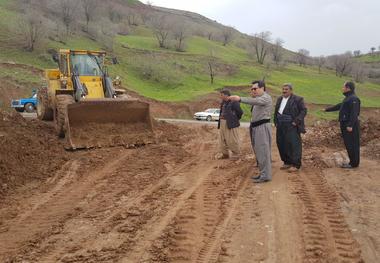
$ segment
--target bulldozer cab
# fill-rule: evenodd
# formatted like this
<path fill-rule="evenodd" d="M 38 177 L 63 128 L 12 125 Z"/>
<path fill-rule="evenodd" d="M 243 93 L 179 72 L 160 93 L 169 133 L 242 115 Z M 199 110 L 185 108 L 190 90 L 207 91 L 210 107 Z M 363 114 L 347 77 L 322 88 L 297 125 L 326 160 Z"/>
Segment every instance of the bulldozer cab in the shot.
<path fill-rule="evenodd" d="M 62 89 L 70 90 L 74 91 L 76 101 L 79 101 L 83 98 L 109 98 L 114 97 L 115 93 L 106 71 L 104 65 L 105 52 L 97 51 L 71 50 L 60 50 L 58 59 L 59 69 Z"/>
<path fill-rule="evenodd" d="M 66 139 L 68 149 L 74 149 L 98 147 L 121 145 L 132 145 L 143 144 L 152 139 L 152 124 L 149 104 L 135 99 L 121 99 L 117 97 L 110 78 L 104 66 L 105 52 L 99 51 L 73 50 L 61 49 L 54 59 L 58 63 L 59 69 L 45 71 L 48 79 L 48 92 L 50 99 L 43 100 L 52 103 L 44 108 L 52 108 L 58 135 Z"/>

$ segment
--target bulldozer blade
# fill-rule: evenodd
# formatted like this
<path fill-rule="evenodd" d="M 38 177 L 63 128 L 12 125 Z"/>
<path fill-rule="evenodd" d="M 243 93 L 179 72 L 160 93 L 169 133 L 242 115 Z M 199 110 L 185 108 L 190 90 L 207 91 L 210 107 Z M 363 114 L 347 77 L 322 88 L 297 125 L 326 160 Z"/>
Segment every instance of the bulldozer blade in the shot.
<path fill-rule="evenodd" d="M 100 99 L 95 100 L 85 100 L 67 106 L 66 126 L 65 137 L 67 142 L 66 149 L 78 149 L 104 147 L 121 146 L 134 147 L 151 143 L 154 141 L 153 130 L 149 104 L 141 101 L 129 99 Z"/>

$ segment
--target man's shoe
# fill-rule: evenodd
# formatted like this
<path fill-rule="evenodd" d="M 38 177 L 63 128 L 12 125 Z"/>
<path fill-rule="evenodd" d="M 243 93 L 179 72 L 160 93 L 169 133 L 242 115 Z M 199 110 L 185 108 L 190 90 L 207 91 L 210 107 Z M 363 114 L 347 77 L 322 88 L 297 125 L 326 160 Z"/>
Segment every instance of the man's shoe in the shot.
<path fill-rule="evenodd" d="M 257 178 L 259 179 L 254 179 L 253 182 L 256 183 L 263 183 L 271 181 L 270 179 L 264 178 Z"/>
<path fill-rule="evenodd" d="M 285 170 L 291 168 L 292 166 L 288 164 L 283 164 L 280 168 L 281 170 Z"/>
<path fill-rule="evenodd" d="M 343 164 L 339 167 L 346 169 L 352 169 L 353 167 L 349 164 L 345 163 Z"/>
<path fill-rule="evenodd" d="M 297 168 L 293 166 L 294 167 L 290 167 L 287 171 L 290 173 L 298 172 L 299 170 L 299 168 Z"/>
<path fill-rule="evenodd" d="M 215 155 L 215 159 L 219 160 L 222 159 L 228 159 L 229 157 L 229 155 L 220 153 L 219 153 Z"/>
<path fill-rule="evenodd" d="M 260 178 L 260 175 L 256 176 L 252 176 L 251 179 L 256 180 Z"/>

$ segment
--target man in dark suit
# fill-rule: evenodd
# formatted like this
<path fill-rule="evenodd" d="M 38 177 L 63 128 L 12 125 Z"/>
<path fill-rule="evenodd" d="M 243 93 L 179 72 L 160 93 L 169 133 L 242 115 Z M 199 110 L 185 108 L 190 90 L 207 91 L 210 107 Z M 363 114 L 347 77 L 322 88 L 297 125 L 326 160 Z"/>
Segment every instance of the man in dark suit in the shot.
<path fill-rule="evenodd" d="M 229 101 L 228 98 L 231 94 L 230 90 L 226 89 L 220 90 L 220 97 L 222 101 L 220 108 L 220 117 L 218 122 L 219 136 L 219 153 L 215 158 L 220 159 L 229 158 L 229 149 L 232 153 L 231 159 L 239 159 L 241 154 L 240 149 L 240 144 L 239 140 L 238 128 L 240 125 L 240 120 L 243 114 L 241 107 L 239 102 Z"/>
<path fill-rule="evenodd" d="M 278 98 L 275 108 L 274 117 L 274 122 L 277 129 L 276 136 L 276 140 L 281 159 L 284 163 L 281 169 L 288 169 L 289 172 L 294 172 L 299 170 L 301 166 L 302 152 L 302 146 L 301 133 L 305 133 L 305 128 L 304 119 L 307 113 L 303 98 L 294 94 L 293 93 L 293 88 L 291 84 L 288 83 L 283 85 L 282 90 L 282 96 Z"/>
<path fill-rule="evenodd" d="M 355 168 L 359 166 L 360 158 L 360 127 L 358 118 L 360 114 L 360 99 L 356 96 L 355 91 L 355 84 L 352 82 L 345 82 L 342 88 L 343 95 L 345 96 L 343 102 L 331 107 L 326 108 L 325 111 L 335 111 L 339 110 L 339 118 L 341 131 L 344 142 L 350 161 L 348 164 L 344 164 L 340 167 L 345 168 Z"/>

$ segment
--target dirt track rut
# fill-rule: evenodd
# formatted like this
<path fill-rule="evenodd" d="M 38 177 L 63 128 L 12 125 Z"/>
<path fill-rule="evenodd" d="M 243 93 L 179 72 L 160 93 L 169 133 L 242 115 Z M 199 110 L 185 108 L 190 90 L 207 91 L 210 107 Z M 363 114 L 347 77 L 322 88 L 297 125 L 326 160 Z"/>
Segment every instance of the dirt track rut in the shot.
<path fill-rule="evenodd" d="M 266 184 L 254 185 L 249 177 L 257 174 L 254 159 L 247 159 L 242 161 L 224 160 L 215 160 L 211 157 L 215 152 L 215 131 L 208 127 L 193 128 L 191 137 L 169 140 L 136 149 L 113 148 L 78 153 L 43 184 L 27 186 L 10 196 L 0 208 L 0 262 L 207 262 L 361 262 L 361 253 L 359 245 L 354 238 L 341 210 L 339 197 L 334 188 L 329 185 L 322 173 L 307 167 L 298 174 L 290 174 L 279 169 L 281 163 L 274 147 L 274 180 Z M 250 150 L 247 144 L 243 152 L 248 155 Z M 248 135 L 242 130 L 243 137 Z"/>

